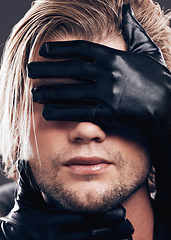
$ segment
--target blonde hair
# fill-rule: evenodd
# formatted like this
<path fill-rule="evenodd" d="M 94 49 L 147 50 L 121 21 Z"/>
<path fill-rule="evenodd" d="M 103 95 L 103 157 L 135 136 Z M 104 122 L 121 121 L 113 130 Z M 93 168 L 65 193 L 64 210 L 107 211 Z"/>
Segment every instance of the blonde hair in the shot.
<path fill-rule="evenodd" d="M 32 108 L 31 90 L 32 86 L 27 75 L 27 63 L 31 60 L 41 43 L 48 38 L 52 38 L 65 39 L 71 35 L 78 39 L 82 39 L 92 41 L 99 41 L 117 34 L 121 34 L 122 14 L 122 4 L 130 2 L 134 10 L 136 18 L 143 26 L 157 45 L 161 48 L 167 65 L 171 69 L 170 57 L 171 53 L 170 44 L 170 30 L 169 25 L 170 13 L 164 14 L 159 5 L 149 0 L 74 0 L 35 0 L 30 9 L 22 19 L 14 26 L 5 46 L 1 64 L 0 79 L 0 101 L 1 105 L 0 112 L 0 152 L 4 166 L 4 170 L 8 177 L 16 178 L 16 163 L 18 159 L 28 159 L 31 153 L 31 148 L 29 142 L 29 138 Z"/>

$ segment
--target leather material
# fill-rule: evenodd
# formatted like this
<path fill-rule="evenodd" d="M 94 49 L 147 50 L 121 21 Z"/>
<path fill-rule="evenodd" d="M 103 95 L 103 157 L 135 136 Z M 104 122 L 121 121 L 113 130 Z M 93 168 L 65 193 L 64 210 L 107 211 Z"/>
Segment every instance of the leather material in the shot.
<path fill-rule="evenodd" d="M 1 226 L 0 231 L 0 239 L 19 240 L 45 240 L 43 239 L 52 240 L 90 240 L 88 239 L 99 240 L 101 239 L 110 240 L 116 239 L 132 240 L 133 228 L 130 222 L 125 219 L 126 211 L 121 205 L 111 211 L 104 213 L 76 213 L 65 210 L 61 207 L 57 208 L 50 208 L 45 202 L 35 182 L 30 168 L 28 162 L 20 161 L 19 168 L 19 187 L 17 196 L 15 200 L 15 205 L 11 212 L 7 216 L 0 219 Z"/>
<path fill-rule="evenodd" d="M 135 19 L 129 4 L 123 6 L 123 33 L 128 46 L 128 51 L 121 51 L 98 44 L 81 40 L 61 42 L 48 42 L 43 44 L 40 49 L 40 55 L 46 58 L 58 59 L 69 59 L 65 61 L 55 61 L 33 62 L 28 65 L 28 71 L 29 77 L 33 79 L 42 78 L 42 85 L 32 88 L 33 97 L 33 101 L 44 104 L 42 116 L 47 120 L 51 121 L 56 120 L 75 121 L 84 122 L 88 121 L 93 122 L 99 125 L 103 128 L 107 128 L 115 125 L 138 131 L 148 136 L 159 136 L 169 128 L 171 123 L 171 72 L 166 68 L 164 60 L 160 50 L 152 41 L 145 31 Z M 43 78 L 72 78 L 78 80 L 78 84 L 61 84 L 43 85 Z M 85 83 L 80 85 L 80 81 Z"/>
<path fill-rule="evenodd" d="M 12 209 L 14 205 L 14 199 L 16 195 L 17 186 L 15 182 L 11 182 L 0 186 L 0 216 L 6 216 L 10 211 Z"/>

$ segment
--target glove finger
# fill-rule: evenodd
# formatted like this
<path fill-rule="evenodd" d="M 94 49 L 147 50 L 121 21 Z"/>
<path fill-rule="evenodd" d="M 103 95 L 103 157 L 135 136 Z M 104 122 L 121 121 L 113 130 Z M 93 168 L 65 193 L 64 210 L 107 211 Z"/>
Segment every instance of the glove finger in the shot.
<path fill-rule="evenodd" d="M 85 214 L 84 216 L 84 220 L 87 224 L 87 225 L 90 229 L 109 228 L 111 227 L 120 225 L 124 221 L 126 213 L 126 211 L 120 204 L 120 206 L 116 208 L 112 211 L 105 213 Z"/>
<path fill-rule="evenodd" d="M 62 210 L 63 211 L 52 212 L 50 216 L 49 214 L 47 225 L 47 239 L 52 240 L 56 240 L 56 236 L 58 240 L 85 240 L 90 239 L 90 232 L 86 223 L 83 219 L 83 216 L 78 214 L 70 213 L 68 211 Z"/>
<path fill-rule="evenodd" d="M 81 230 L 78 224 L 76 228 L 77 229 L 69 229 L 69 230 L 65 228 L 60 230 L 53 227 L 51 230 L 51 224 L 48 228 L 48 239 L 51 240 L 57 240 L 53 238 L 57 235 L 59 236 L 58 239 L 61 240 L 69 240 L 67 239 L 74 240 L 85 240 L 89 239 L 96 240 L 102 240 L 106 239 L 111 240 L 120 240 L 122 239 L 127 240 L 131 240 L 132 238 L 133 231 L 134 231 L 132 226 L 129 221 L 125 221 L 125 226 L 121 228 L 119 227 L 114 228 L 98 229 L 91 230 L 91 229 L 84 231 Z M 128 228 L 128 224 L 129 222 L 129 226 Z M 127 224 L 127 228 L 126 226 Z M 59 235 L 60 233 L 60 237 Z"/>
<path fill-rule="evenodd" d="M 58 238 L 58 240 L 84 240 L 91 239 L 90 237 L 90 233 L 88 232 L 79 232 L 75 233 L 67 233 L 69 234 L 64 233 L 61 237 Z M 57 240 L 55 239 L 57 238 L 53 239 L 53 237 L 52 240 L 53 240 Z M 51 240 L 51 239 L 51 238 L 48 238 L 50 240 Z"/>
<path fill-rule="evenodd" d="M 67 103 L 70 105 L 74 105 L 79 103 L 77 102 L 90 102 L 90 105 L 94 103 L 95 104 L 96 103 L 97 104 L 100 100 L 100 96 L 99 98 L 97 94 L 95 94 L 95 89 L 90 85 L 86 86 L 80 85 L 71 85 L 65 84 L 67 85 L 46 85 L 35 87 L 32 90 L 32 98 L 34 102 L 37 102 L 41 104 L 52 103 L 60 103 L 62 104 Z"/>
<path fill-rule="evenodd" d="M 117 233 L 120 238 L 120 236 L 124 239 L 129 239 L 132 235 L 134 233 L 134 229 L 131 223 L 127 218 L 120 226 L 117 230 Z"/>
<path fill-rule="evenodd" d="M 109 125 L 109 124 L 105 123 L 105 119 L 103 122 L 99 116 L 100 116 L 104 115 L 106 120 L 110 115 L 111 117 L 111 109 L 109 108 L 105 105 L 101 103 L 96 104 L 95 102 L 90 103 L 89 101 L 80 102 L 78 101 L 73 105 L 72 103 L 67 105 L 65 104 L 44 104 L 42 115 L 46 121 L 67 121 L 88 122 L 92 122 L 98 125 L 102 128 L 103 128 L 104 124 Z M 112 118 L 114 122 L 116 122 L 117 127 L 118 125 L 118 119 L 116 115 L 114 119 L 114 117 Z M 100 115 L 98 114 L 99 110 L 99 108 L 101 113 Z"/>
<path fill-rule="evenodd" d="M 107 54 L 110 54 L 111 49 L 107 47 L 102 45 L 87 41 L 81 40 L 75 40 L 73 41 L 67 41 L 47 42 L 43 43 L 39 51 L 40 56 L 42 56 L 46 58 L 59 59 L 84 59 L 90 62 L 95 62 L 103 59 L 104 60 Z"/>
<path fill-rule="evenodd" d="M 91 106 L 90 104 L 84 105 L 82 104 L 78 105 L 79 103 L 76 105 L 70 105 L 60 104 L 62 105 L 56 104 L 45 104 L 43 108 L 42 115 L 46 121 L 70 121 L 89 122 L 93 122 L 95 118 L 96 106 Z"/>
<path fill-rule="evenodd" d="M 113 225 L 113 228 L 99 229 L 92 230 L 92 235 L 94 238 L 92 239 L 99 239 L 97 240 L 108 239 L 129 239 L 133 233 L 134 231 L 134 229 L 132 225 L 129 220 L 125 220 L 121 225 L 117 227 Z"/>
<path fill-rule="evenodd" d="M 97 69 L 94 69 L 94 65 L 93 64 L 89 64 L 84 61 L 76 61 L 66 60 L 68 61 L 64 61 L 44 62 L 33 62 L 29 63 L 27 67 L 28 69 L 28 74 L 29 78 L 33 79 L 44 78 L 63 78 L 82 79 L 85 81 L 91 82 L 91 80 L 94 80 L 97 75 Z"/>
<path fill-rule="evenodd" d="M 84 213 L 80 214 L 72 213 L 62 209 L 61 211 L 57 209 L 57 212 L 52 212 L 50 216 L 49 214 L 48 220 L 48 224 L 52 226 L 55 225 L 59 225 L 61 230 L 64 229 L 69 232 L 70 231 L 77 232 L 79 228 L 79 231 L 87 231 L 92 229 L 109 228 L 116 227 L 123 223 L 125 221 L 125 217 L 126 211 L 121 205 L 115 209 L 112 211 L 105 213 Z"/>
<path fill-rule="evenodd" d="M 58 240 L 105 240 L 103 239 L 112 240 L 132 240 L 132 236 L 130 236 L 126 238 L 122 239 L 124 238 L 119 237 L 114 234 L 110 234 L 109 235 L 108 230 L 103 230 L 101 231 L 102 235 L 98 235 L 94 234 L 94 231 L 89 231 L 73 233 L 65 233 L 58 237 Z M 53 232 L 53 235 L 50 231 L 48 234 L 48 238 L 46 239 L 52 240 L 56 240 L 56 236 Z M 58 234 L 59 236 L 59 233 Z"/>
<path fill-rule="evenodd" d="M 144 53 L 150 56 L 154 59 L 161 64 L 165 66 L 165 62 L 161 52 L 159 48 L 157 46 L 152 40 L 141 25 L 138 22 L 134 17 L 134 14 L 132 9 L 131 8 L 130 4 L 125 4 L 127 5 L 123 5 L 123 12 L 122 28 L 123 32 L 128 48 L 129 51 L 139 53 Z"/>
<path fill-rule="evenodd" d="M 123 240 L 132 240 L 133 239 L 131 235 L 130 237 L 122 239 Z"/>

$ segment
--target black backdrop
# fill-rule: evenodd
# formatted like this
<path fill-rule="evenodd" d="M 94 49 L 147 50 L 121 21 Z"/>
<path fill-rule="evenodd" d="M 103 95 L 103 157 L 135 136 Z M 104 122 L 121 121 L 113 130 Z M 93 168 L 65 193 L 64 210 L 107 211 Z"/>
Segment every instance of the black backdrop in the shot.
<path fill-rule="evenodd" d="M 2 3 L 1 1 L 0 12 L 0 56 L 2 55 L 3 47 L 4 43 L 8 36 L 12 28 L 22 17 L 29 8 L 32 2 L 31 0 L 24 0 L 26 1 L 20 0 L 6 0 Z M 158 0 L 159 4 L 166 10 L 169 8 L 171 9 L 171 1 L 169 0 Z M 1 185 L 9 181 L 10 180 L 5 179 L 1 171 L 0 173 L 0 185 Z"/>

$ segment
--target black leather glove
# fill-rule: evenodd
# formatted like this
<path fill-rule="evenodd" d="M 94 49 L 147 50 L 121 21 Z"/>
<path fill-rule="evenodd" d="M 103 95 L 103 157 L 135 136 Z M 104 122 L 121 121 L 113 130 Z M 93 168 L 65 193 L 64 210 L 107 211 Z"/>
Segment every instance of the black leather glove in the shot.
<path fill-rule="evenodd" d="M 6 239 L 13 240 L 89 240 L 91 239 L 98 240 L 119 240 L 121 239 L 132 240 L 133 228 L 130 222 L 125 219 L 125 209 L 121 206 L 110 212 L 104 213 L 84 213 L 80 214 L 67 211 L 61 207 L 57 208 L 50 208 L 45 202 L 40 191 L 36 185 L 31 171 L 28 162 L 20 161 L 19 168 L 19 188 L 14 208 L 8 216 L 0 219 L 1 226 L 0 231 L 0 239 L 2 240 Z"/>
<path fill-rule="evenodd" d="M 128 48 L 128 52 L 113 49 L 99 44 L 83 41 L 49 42 L 43 44 L 40 49 L 40 55 L 46 58 L 61 59 L 73 59 L 65 61 L 37 62 L 33 62 L 28 65 L 28 71 L 29 77 L 33 79 L 39 78 L 71 78 L 79 80 L 77 85 L 43 85 L 43 79 L 42 80 L 42 86 L 35 87 L 32 91 L 33 95 L 33 101 L 44 104 L 43 113 L 43 117 L 47 120 L 86 121 L 94 122 L 103 127 L 117 125 L 131 129 L 140 130 L 143 134 L 153 136 L 161 135 L 164 131 L 170 127 L 171 121 L 171 73 L 166 67 L 161 53 L 159 49 L 152 41 L 145 31 L 133 17 L 130 5 L 124 5 L 123 10 L 123 32 Z M 85 84 L 79 84 L 79 81 L 84 81 Z"/>

